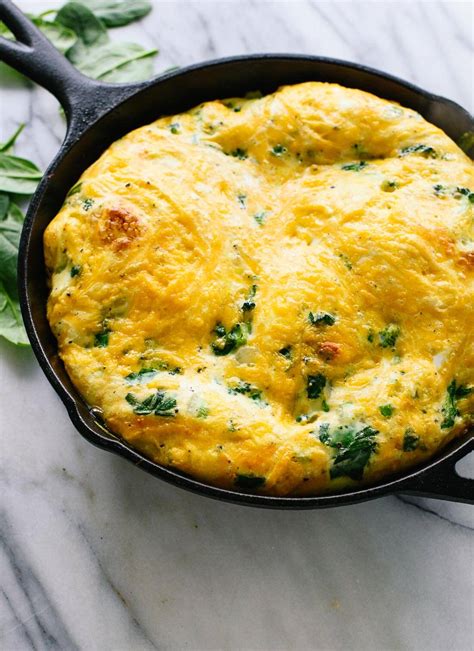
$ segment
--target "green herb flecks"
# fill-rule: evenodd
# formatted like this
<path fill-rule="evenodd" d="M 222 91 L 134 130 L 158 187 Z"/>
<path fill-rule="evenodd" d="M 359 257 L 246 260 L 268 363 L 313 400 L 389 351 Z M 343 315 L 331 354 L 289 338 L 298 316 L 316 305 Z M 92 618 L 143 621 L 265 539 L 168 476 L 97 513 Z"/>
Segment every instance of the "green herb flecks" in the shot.
<path fill-rule="evenodd" d="M 253 284 L 255 285 L 252 285 L 247 296 L 242 305 L 242 311 L 247 312 L 252 311 L 256 307 L 255 298 L 256 293 L 257 289 L 257 285 Z"/>
<path fill-rule="evenodd" d="M 446 186 L 441 184 L 437 184 L 433 186 L 434 194 L 439 197 L 450 195 L 459 200 L 462 199 L 466 199 L 470 203 L 474 203 L 474 192 L 469 189 L 469 188 L 457 186 Z"/>
<path fill-rule="evenodd" d="M 138 415 L 149 415 L 153 413 L 154 415 L 162 417 L 174 417 L 178 412 L 176 399 L 165 392 L 165 391 L 159 390 L 141 401 L 132 394 L 128 393 L 125 398 L 129 404 L 133 407 L 133 412 Z"/>
<path fill-rule="evenodd" d="M 288 360 L 291 360 L 292 358 L 292 348 L 291 346 L 287 346 L 282 348 L 278 351 L 279 354 Z"/>
<path fill-rule="evenodd" d="M 378 333 L 379 341 L 380 346 L 384 348 L 393 348 L 400 334 L 400 327 L 395 324 L 388 324 L 385 328 Z"/>
<path fill-rule="evenodd" d="M 453 379 L 448 386 L 446 395 L 441 411 L 444 417 L 440 427 L 443 429 L 448 429 L 454 426 L 456 418 L 460 415 L 457 405 L 457 401 L 469 395 L 474 389 L 473 387 L 467 387 L 463 385 L 457 385 L 456 379 Z"/>
<path fill-rule="evenodd" d="M 375 451 L 377 447 L 376 438 L 378 431 L 369 426 L 363 426 L 359 428 L 354 425 L 344 425 L 331 429 L 328 423 L 323 423 L 319 429 L 319 438 L 322 443 L 336 451 L 332 461 L 330 475 L 332 479 L 343 476 L 346 476 L 354 480 L 359 480 L 363 478 L 364 470 L 371 456 Z"/>
<path fill-rule="evenodd" d="M 408 452 L 414 451 L 418 448 L 419 442 L 419 437 L 415 433 L 413 429 L 407 428 L 404 433 L 403 446 L 403 451 Z"/>
<path fill-rule="evenodd" d="M 156 362 L 155 367 L 160 371 L 164 371 L 172 375 L 178 375 L 183 373 L 182 368 L 178 366 L 174 366 L 162 360 Z"/>
<path fill-rule="evenodd" d="M 244 160 L 248 158 L 248 156 L 247 151 L 241 148 L 236 148 L 230 152 L 230 155 L 241 160 Z"/>
<path fill-rule="evenodd" d="M 309 312 L 308 316 L 308 320 L 311 325 L 320 326 L 330 326 L 334 325 L 336 321 L 336 317 L 329 313 L 325 312 Z"/>
<path fill-rule="evenodd" d="M 464 197 L 468 200 L 471 204 L 474 203 L 474 192 L 469 189 L 470 188 L 460 187 L 456 187 L 454 191 L 453 196 L 457 199 Z"/>
<path fill-rule="evenodd" d="M 90 198 L 85 198 L 82 203 L 83 208 L 87 213 L 93 205 L 94 204 L 94 200 Z"/>
<path fill-rule="evenodd" d="M 109 342 L 109 335 L 111 331 L 110 329 L 106 328 L 103 329 L 103 330 L 99 332 L 94 335 L 94 347 L 103 348 L 108 346 Z"/>
<path fill-rule="evenodd" d="M 81 265 L 74 265 L 71 267 L 70 274 L 71 278 L 73 278 L 80 275 L 82 270 L 82 269 Z"/>
<path fill-rule="evenodd" d="M 253 216 L 256 222 L 261 226 L 264 224 L 268 213 L 265 211 L 262 211 L 255 213 Z"/>
<path fill-rule="evenodd" d="M 358 172 L 364 169 L 369 165 L 366 161 L 362 160 L 357 162 L 345 164 L 340 167 L 344 171 L 349 171 Z"/>
<path fill-rule="evenodd" d="M 271 154 L 277 157 L 280 157 L 287 153 L 287 148 L 281 144 L 276 144 L 278 145 L 273 146 L 271 150 Z"/>
<path fill-rule="evenodd" d="M 130 384 L 134 384 L 146 382 L 155 377 L 160 372 L 166 372 L 172 375 L 182 374 L 182 369 L 179 367 L 175 367 L 162 360 L 152 362 L 153 366 L 143 368 L 136 372 L 132 372 L 124 378 Z"/>
<path fill-rule="evenodd" d="M 135 384 L 148 382 L 148 381 L 156 376 L 159 370 L 152 368 L 142 368 L 137 372 L 133 372 L 127 375 L 125 379 L 128 384 Z"/>
<path fill-rule="evenodd" d="M 386 404 L 384 405 L 380 405 L 378 409 L 382 416 L 386 418 L 390 418 L 393 414 L 394 410 L 393 406 L 390 404 Z"/>
<path fill-rule="evenodd" d="M 237 199 L 241 208 L 246 208 L 247 195 L 245 194 L 240 193 L 237 195 Z"/>
<path fill-rule="evenodd" d="M 216 338 L 211 345 L 212 350 L 215 355 L 220 356 L 227 355 L 245 344 L 250 333 L 250 327 L 248 323 L 243 322 L 235 324 L 228 332 L 222 323 L 218 323 L 215 328 L 214 331 Z"/>
<path fill-rule="evenodd" d="M 338 254 L 339 259 L 340 258 L 344 265 L 348 270 L 352 270 L 353 266 L 352 263 L 348 257 L 348 256 L 342 253 Z"/>
<path fill-rule="evenodd" d="M 198 409 L 196 413 L 196 417 L 200 419 L 206 419 L 210 413 L 208 407 L 207 407 L 203 404 L 201 404 Z"/>
<path fill-rule="evenodd" d="M 416 154 L 420 155 L 426 158 L 437 158 L 438 156 L 437 152 L 433 147 L 423 144 L 417 144 L 405 147 L 400 150 L 400 156 L 405 156 L 409 155 Z"/>
<path fill-rule="evenodd" d="M 396 181 L 390 180 L 384 180 L 381 184 L 380 188 L 381 187 L 382 191 L 387 192 L 394 192 L 399 186 L 399 185 Z"/>
<path fill-rule="evenodd" d="M 235 486 L 242 489 L 247 490 L 257 489 L 263 487 L 266 481 L 265 477 L 258 476 L 248 473 L 250 474 L 237 474 L 234 481 Z"/>
<path fill-rule="evenodd" d="M 245 395 L 251 399 L 255 401 L 261 401 L 262 397 L 262 391 L 253 385 L 248 382 L 243 381 L 239 381 L 236 385 L 230 386 L 228 390 L 230 394 L 240 394 Z"/>
<path fill-rule="evenodd" d="M 326 377 L 322 374 L 319 373 L 314 375 L 307 375 L 307 386 L 306 391 L 309 399 L 315 399 L 319 398 L 327 382 Z"/>

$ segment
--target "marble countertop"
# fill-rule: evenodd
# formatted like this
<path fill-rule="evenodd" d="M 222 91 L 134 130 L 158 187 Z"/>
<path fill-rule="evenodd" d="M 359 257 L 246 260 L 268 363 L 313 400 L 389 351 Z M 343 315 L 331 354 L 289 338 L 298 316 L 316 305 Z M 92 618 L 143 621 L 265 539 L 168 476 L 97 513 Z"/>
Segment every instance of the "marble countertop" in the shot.
<path fill-rule="evenodd" d="M 266 511 L 217 503 L 156 481 L 123 460 L 92 447 L 78 435 L 29 349 L 18 350 L 1 340 L 0 345 L 0 418 L 1 430 L 0 481 L 0 647 L 6 651 L 29 650 L 141 651 L 149 649 L 375 651 L 471 651 L 474 647 L 474 510 L 468 506 L 426 499 L 387 497 L 370 503 L 324 511 L 300 512 Z M 114 36 L 160 47 L 156 71 L 220 56 L 260 51 L 299 52 L 331 56 L 377 67 L 457 101 L 472 111 L 474 105 L 472 37 L 473 4 L 468 2 L 275 2 L 243 1 L 155 2 L 154 12 L 142 22 L 114 32 Z M 0 74 L 0 141 L 22 121 L 28 123 L 16 150 L 45 168 L 60 145 L 65 128 L 55 99 L 39 88 Z M 22 9 L 38 11 L 57 5 L 56 1 L 19 1 Z M 457 466 L 467 476 L 474 476 L 474 455 Z"/>

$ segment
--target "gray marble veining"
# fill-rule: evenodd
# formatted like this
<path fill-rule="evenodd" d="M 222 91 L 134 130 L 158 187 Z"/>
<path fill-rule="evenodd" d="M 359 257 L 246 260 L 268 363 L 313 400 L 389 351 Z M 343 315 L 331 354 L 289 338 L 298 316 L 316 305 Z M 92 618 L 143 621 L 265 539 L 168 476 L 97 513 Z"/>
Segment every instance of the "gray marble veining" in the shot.
<path fill-rule="evenodd" d="M 474 512 L 470 507 L 432 500 L 388 497 L 375 502 L 320 512 L 275 512 L 249 509 L 212 502 L 158 482 L 120 459 L 93 448 L 79 437 L 29 350 L 18 350 L 0 341 L 0 418 L 1 428 L 0 493 L 0 648 L 9 651 L 36 649 L 105 651 L 185 649 L 363 651 L 471 651 L 474 647 Z M 251 52 L 306 52 L 355 61 L 392 73 L 474 109 L 472 2 L 320 2 L 313 0 L 274 2 L 258 0 L 156 2 L 151 16 L 114 34 L 160 48 L 156 71 L 221 56 Z M 0 141 L 22 121 L 28 123 L 16 150 L 45 168 L 59 146 L 66 129 L 55 99 L 43 90 L 9 76 L 0 69 Z M 18 3 L 24 10 L 37 11 L 60 3 L 26 0 Z M 473 476 L 473 458 L 458 464 L 463 473 Z"/>

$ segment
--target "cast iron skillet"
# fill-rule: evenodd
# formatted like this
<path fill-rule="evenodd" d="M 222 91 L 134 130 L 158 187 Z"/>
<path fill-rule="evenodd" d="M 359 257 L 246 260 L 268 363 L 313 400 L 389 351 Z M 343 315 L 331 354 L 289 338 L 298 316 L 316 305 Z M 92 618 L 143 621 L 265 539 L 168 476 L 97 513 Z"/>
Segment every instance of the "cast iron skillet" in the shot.
<path fill-rule="evenodd" d="M 320 57 L 279 54 L 265 54 L 228 58 L 188 67 L 147 82 L 133 85 L 113 85 L 96 82 L 81 75 L 9 0 L 0 0 L 0 17 L 15 34 L 17 43 L 0 38 L 0 58 L 53 93 L 63 106 L 68 122 L 67 134 L 61 149 L 47 171 L 30 204 L 21 239 L 19 261 L 19 288 L 22 313 L 33 350 L 44 372 L 65 405 L 76 428 L 91 443 L 122 456 L 151 474 L 177 486 L 217 499 L 253 506 L 299 509 L 327 507 L 355 503 L 389 494 L 407 494 L 474 503 L 474 480 L 462 478 L 454 471 L 457 460 L 474 449 L 474 432 L 469 432 L 424 465 L 374 485 L 330 495 L 311 497 L 273 497 L 235 492 L 210 486 L 175 471 L 153 463 L 105 428 L 96 412 L 87 406 L 72 384 L 58 356 L 57 346 L 46 319 L 47 292 L 42 240 L 44 229 L 60 208 L 68 190 L 110 144 L 131 130 L 165 115 L 184 111 L 206 100 L 241 95 L 249 90 L 274 91 L 279 85 L 315 80 L 334 82 L 364 90 L 413 108 L 456 140 L 465 132 L 473 130 L 473 119 L 463 108 L 448 100 L 433 95 L 399 79 L 362 66 Z"/>

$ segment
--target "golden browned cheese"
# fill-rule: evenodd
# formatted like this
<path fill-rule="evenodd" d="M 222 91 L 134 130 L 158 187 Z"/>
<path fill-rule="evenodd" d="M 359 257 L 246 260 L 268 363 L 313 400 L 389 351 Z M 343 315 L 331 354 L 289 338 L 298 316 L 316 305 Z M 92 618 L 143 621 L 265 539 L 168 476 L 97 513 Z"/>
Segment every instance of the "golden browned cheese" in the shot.
<path fill-rule="evenodd" d="M 210 484 L 277 495 L 322 493 L 375 480 L 423 461 L 472 424 L 474 408 L 474 204 L 474 165 L 447 135 L 414 112 L 361 91 L 330 84 L 311 82 L 283 88 L 268 96 L 208 102 L 184 114 L 164 118 L 136 130 L 113 144 L 84 174 L 45 233 L 45 250 L 51 285 L 48 317 L 69 376 L 88 403 L 101 409 L 108 427 L 156 462 L 182 471 Z"/>

